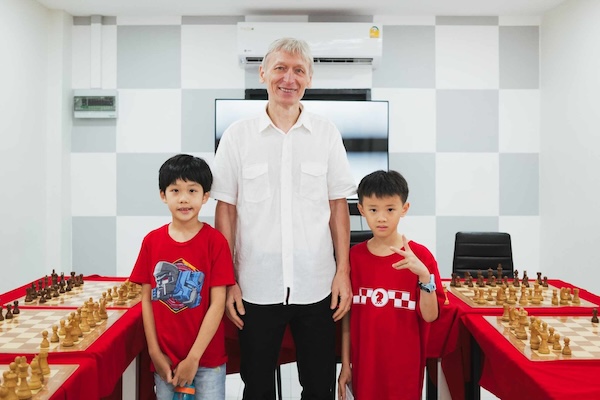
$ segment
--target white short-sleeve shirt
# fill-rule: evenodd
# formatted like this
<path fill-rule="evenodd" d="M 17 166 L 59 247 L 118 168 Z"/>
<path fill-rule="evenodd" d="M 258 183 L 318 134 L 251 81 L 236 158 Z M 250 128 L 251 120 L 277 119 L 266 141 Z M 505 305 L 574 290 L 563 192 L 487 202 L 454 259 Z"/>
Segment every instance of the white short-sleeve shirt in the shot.
<path fill-rule="evenodd" d="M 356 194 L 356 187 L 339 131 L 329 120 L 303 110 L 296 123 L 287 134 L 275 127 L 265 111 L 260 116 L 235 122 L 223 133 L 212 168 L 214 180 L 211 190 L 212 198 L 237 206 L 236 238 L 234 259 L 237 278 L 244 300 L 257 304 L 273 304 L 284 303 L 289 292 L 288 303 L 293 304 L 310 304 L 322 300 L 330 293 L 332 280 L 336 270 L 331 233 L 329 228 L 330 212 L 329 200 L 341 199 Z"/>

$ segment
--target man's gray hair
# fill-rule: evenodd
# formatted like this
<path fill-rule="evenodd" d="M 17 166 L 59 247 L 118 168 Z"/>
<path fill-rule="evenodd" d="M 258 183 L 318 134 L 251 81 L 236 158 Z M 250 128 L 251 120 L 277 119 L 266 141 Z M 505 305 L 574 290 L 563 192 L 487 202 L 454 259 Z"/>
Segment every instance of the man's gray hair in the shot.
<path fill-rule="evenodd" d="M 309 65 L 309 76 L 312 76 L 314 65 L 312 54 L 308 43 L 304 40 L 292 38 L 280 38 L 271 43 L 268 50 L 261 63 L 262 68 L 265 69 L 267 57 L 272 53 L 280 51 L 284 51 L 294 55 L 298 55 Z"/>

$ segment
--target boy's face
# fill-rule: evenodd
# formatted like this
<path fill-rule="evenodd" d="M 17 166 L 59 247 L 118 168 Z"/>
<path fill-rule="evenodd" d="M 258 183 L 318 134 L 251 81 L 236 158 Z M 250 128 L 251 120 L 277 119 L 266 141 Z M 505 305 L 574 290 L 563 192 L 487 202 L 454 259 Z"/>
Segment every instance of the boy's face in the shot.
<path fill-rule="evenodd" d="M 204 191 L 202 186 L 196 182 L 178 179 L 166 188 L 165 192 L 160 192 L 161 199 L 167 204 L 173 218 L 173 221 L 186 222 L 197 220 L 202 205 L 206 203 L 209 197 L 209 193 Z"/>
<path fill-rule="evenodd" d="M 386 196 L 381 198 L 374 196 L 363 197 L 362 204 L 358 203 L 358 208 L 362 216 L 364 216 L 374 236 L 378 238 L 386 238 L 397 233 L 397 227 L 401 218 L 405 216 L 409 208 L 409 203 L 403 203 L 399 195 L 394 196 Z"/>

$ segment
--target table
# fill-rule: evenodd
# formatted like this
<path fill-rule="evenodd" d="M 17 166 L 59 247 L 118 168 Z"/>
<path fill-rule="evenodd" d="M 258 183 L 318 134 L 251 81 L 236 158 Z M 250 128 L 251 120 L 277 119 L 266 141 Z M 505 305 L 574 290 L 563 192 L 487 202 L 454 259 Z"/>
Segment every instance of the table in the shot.
<path fill-rule="evenodd" d="M 108 307 L 117 310 L 122 310 L 119 318 L 83 351 L 50 351 L 48 361 L 51 366 L 57 364 L 78 364 L 77 380 L 72 377 L 66 381 L 58 392 L 68 394 L 69 398 L 83 398 L 90 399 L 107 397 L 112 395 L 125 370 L 138 355 L 143 355 L 146 348 L 142 317 L 141 303 L 132 301 L 122 306 Z M 21 298 L 31 283 L 2 294 L 0 296 L 4 305 Z M 5 352 L 0 354 L 0 362 L 10 362 L 14 360 L 15 355 L 23 355 L 30 359 L 39 352 L 34 349 L 25 353 Z M 124 282 L 125 278 L 90 276 L 84 278 L 84 282 Z M 147 374 L 141 373 L 140 398 L 151 398 L 148 387 Z M 20 302 L 19 306 L 23 314 L 49 308 L 39 304 L 26 305 Z M 75 310 L 78 305 L 48 305 L 55 311 L 59 309 L 70 310 Z M 59 393 L 56 398 L 61 398 Z M 41 331 L 39 338 L 41 343 Z"/>
<path fill-rule="evenodd" d="M 472 314 L 461 317 L 464 323 L 480 346 L 484 356 L 480 385 L 498 397 L 504 399 L 524 400 L 529 399 L 562 399 L 566 400 L 581 399 L 600 399 L 600 359 L 590 360 L 531 361 L 521 354 L 509 341 L 504 339 L 501 333 L 480 315 Z"/>
<path fill-rule="evenodd" d="M 474 324 L 468 325 L 464 322 L 467 316 L 502 315 L 503 310 L 502 306 L 492 307 L 472 307 L 448 290 L 448 297 L 450 304 L 456 305 L 457 319 L 449 321 L 440 320 L 436 327 L 437 330 L 448 331 L 448 342 L 446 346 L 446 354 L 441 357 L 442 368 L 447 380 L 449 389 L 453 398 L 479 399 L 479 385 L 480 375 L 482 371 L 480 349 L 476 333 L 471 330 L 475 328 Z M 525 306 L 524 308 L 532 315 L 542 316 L 547 315 L 582 315 L 591 317 L 593 307 L 587 306 Z M 594 304 L 600 304 L 600 297 L 583 289 L 579 288 L 581 298 Z M 548 280 L 549 285 L 560 288 L 564 287 L 572 289 L 577 287 L 561 280 Z M 448 280 L 443 280 L 444 285 L 449 284 Z"/>

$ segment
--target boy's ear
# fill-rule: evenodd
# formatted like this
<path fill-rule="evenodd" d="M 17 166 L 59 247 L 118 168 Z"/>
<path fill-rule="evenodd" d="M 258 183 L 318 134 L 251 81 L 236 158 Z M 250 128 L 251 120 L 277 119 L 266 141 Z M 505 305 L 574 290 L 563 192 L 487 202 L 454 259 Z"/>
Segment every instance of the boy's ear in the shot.
<path fill-rule="evenodd" d="M 408 202 L 407 202 L 402 206 L 401 217 L 404 217 L 407 213 L 410 207 L 410 203 Z"/>
<path fill-rule="evenodd" d="M 202 204 L 206 204 L 206 203 L 210 197 L 210 192 L 204 192 Z"/>
<path fill-rule="evenodd" d="M 164 203 L 167 203 L 166 198 L 165 192 L 161 190 L 159 191 L 161 199 Z"/>
<path fill-rule="evenodd" d="M 362 217 L 363 216 L 364 218 L 364 212 L 363 207 L 361 203 L 357 203 L 357 207 Z"/>

